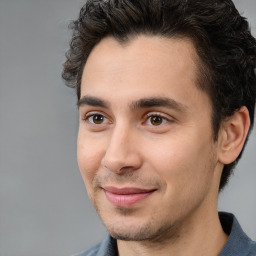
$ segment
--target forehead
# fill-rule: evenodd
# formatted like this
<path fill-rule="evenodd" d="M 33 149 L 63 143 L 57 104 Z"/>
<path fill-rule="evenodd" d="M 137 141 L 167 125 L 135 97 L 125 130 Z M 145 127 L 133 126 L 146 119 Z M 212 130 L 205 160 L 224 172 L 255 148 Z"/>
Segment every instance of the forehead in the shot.
<path fill-rule="evenodd" d="M 81 96 L 88 95 L 106 96 L 111 92 L 116 95 L 120 93 L 119 97 L 123 97 L 122 93 L 128 97 L 129 93 L 136 91 L 140 94 L 145 94 L 144 97 L 161 96 L 166 96 L 165 92 L 171 88 L 176 90 L 177 93 L 182 92 L 182 89 L 190 90 L 192 85 L 195 90 L 197 83 L 197 55 L 193 43 L 188 39 L 172 38 L 168 38 L 156 36 L 152 36 L 140 35 L 124 43 L 121 43 L 112 37 L 103 38 L 93 49 L 88 58 L 83 71 L 81 87 Z"/>

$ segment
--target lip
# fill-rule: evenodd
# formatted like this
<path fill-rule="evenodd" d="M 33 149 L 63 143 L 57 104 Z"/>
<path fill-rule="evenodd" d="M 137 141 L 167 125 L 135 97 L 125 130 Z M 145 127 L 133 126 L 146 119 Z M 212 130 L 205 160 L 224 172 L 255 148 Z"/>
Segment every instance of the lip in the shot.
<path fill-rule="evenodd" d="M 136 188 L 132 187 L 118 188 L 110 186 L 108 186 L 103 188 L 107 199 L 111 203 L 116 206 L 121 207 L 127 207 L 132 206 L 148 197 L 157 190 L 155 189 L 150 189 Z"/>

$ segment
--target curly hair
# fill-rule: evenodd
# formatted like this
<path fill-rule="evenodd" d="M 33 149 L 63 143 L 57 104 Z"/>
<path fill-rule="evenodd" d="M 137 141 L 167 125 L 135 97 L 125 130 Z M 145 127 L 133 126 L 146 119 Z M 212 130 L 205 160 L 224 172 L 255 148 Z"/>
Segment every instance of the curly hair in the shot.
<path fill-rule="evenodd" d="M 256 40 L 251 34 L 248 23 L 245 18 L 240 15 L 231 0 L 115 0 L 88 0 L 81 10 L 78 19 L 70 23 L 73 34 L 70 44 L 70 49 L 67 51 L 62 76 L 68 86 L 76 88 L 78 100 L 80 97 L 80 91 L 82 72 L 87 59 L 94 46 L 102 39 L 107 36 L 111 36 L 120 42 L 125 42 L 140 34 L 154 35 L 169 38 L 188 38 L 192 40 L 199 57 L 198 66 L 199 70 L 198 81 L 198 87 L 206 92 L 211 100 L 212 106 L 212 123 L 214 140 L 217 140 L 221 122 L 226 118 L 233 115 L 241 106 L 246 106 L 249 111 L 251 124 L 253 125 L 256 95 L 256 76 L 255 72 L 256 58 Z M 234 162 L 224 166 L 220 183 L 220 190 L 226 185 L 234 168 L 241 156 L 242 152 Z"/>

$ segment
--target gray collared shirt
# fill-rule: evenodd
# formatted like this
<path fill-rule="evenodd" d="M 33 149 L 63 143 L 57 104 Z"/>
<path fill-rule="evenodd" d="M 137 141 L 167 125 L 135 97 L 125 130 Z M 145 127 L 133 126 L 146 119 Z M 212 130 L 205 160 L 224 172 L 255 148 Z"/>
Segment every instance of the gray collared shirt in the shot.
<path fill-rule="evenodd" d="M 237 220 L 233 214 L 221 212 L 220 211 L 219 216 L 223 229 L 229 236 L 228 240 L 221 252 L 218 256 L 256 256 L 256 242 L 252 241 L 243 231 Z M 108 235 L 102 242 L 92 248 L 81 253 L 74 255 L 77 256 L 117 256 L 117 243 L 115 239 Z"/>

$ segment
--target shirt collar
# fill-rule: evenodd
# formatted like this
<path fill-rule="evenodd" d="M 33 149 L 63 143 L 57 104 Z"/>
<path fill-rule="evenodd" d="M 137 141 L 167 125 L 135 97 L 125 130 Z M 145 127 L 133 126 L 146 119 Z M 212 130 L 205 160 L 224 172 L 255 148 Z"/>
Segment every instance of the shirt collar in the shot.
<path fill-rule="evenodd" d="M 251 239 L 245 234 L 237 220 L 233 214 L 229 213 L 219 212 L 219 216 L 223 229 L 229 236 L 227 241 L 219 256 L 236 256 L 247 255 L 252 247 L 253 243 Z"/>
<path fill-rule="evenodd" d="M 101 256 L 105 255 L 112 256 L 117 256 L 117 243 L 116 239 L 112 238 L 109 234 L 102 242 L 100 246 L 98 251 L 97 256 Z"/>

